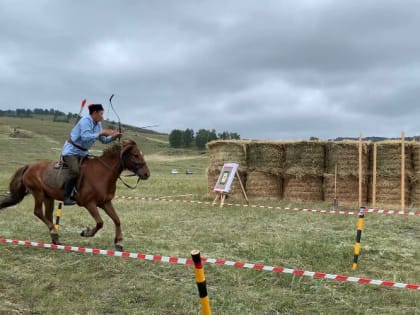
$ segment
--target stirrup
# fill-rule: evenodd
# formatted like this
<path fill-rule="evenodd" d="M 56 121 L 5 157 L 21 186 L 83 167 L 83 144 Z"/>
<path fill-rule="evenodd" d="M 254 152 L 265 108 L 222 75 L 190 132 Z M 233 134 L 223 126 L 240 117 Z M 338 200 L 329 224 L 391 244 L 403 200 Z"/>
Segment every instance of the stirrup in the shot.
<path fill-rule="evenodd" d="M 73 199 L 69 198 L 65 198 L 63 202 L 63 204 L 67 206 L 68 205 L 75 205 L 76 203 Z"/>

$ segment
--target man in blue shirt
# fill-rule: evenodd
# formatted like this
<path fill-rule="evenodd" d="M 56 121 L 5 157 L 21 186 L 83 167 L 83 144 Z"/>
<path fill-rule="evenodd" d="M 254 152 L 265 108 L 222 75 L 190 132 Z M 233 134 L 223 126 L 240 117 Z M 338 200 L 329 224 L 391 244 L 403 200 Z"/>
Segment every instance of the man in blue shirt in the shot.
<path fill-rule="evenodd" d="M 65 183 L 64 190 L 64 197 L 63 201 L 64 205 L 74 205 L 75 201 L 71 197 L 72 192 L 77 182 L 80 172 L 79 166 L 81 159 L 88 155 L 88 150 L 92 147 L 96 140 L 106 144 L 120 138 L 123 134 L 112 129 L 102 130 L 101 122 L 103 119 L 104 109 L 101 104 L 91 104 L 89 107 L 89 116 L 82 117 L 79 121 L 72 129 L 69 136 L 62 149 L 62 156 L 63 160 L 69 168 L 71 178 Z"/>

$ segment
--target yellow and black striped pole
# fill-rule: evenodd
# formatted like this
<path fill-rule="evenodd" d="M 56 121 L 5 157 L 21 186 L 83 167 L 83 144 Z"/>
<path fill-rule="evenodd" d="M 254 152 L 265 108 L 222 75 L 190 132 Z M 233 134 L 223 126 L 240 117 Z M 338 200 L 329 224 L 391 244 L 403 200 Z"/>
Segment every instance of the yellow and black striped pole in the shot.
<path fill-rule="evenodd" d="M 64 203 L 60 202 L 58 203 L 58 207 L 56 211 L 56 221 L 54 227 L 56 232 L 60 231 L 59 230 L 59 223 L 62 212 L 62 204 Z"/>
<path fill-rule="evenodd" d="M 354 258 L 352 266 L 352 270 L 357 270 L 358 258 L 360 254 L 360 244 L 364 221 L 364 216 L 366 209 L 365 207 L 360 207 L 358 216 L 357 229 L 356 242 L 354 246 Z"/>
<path fill-rule="evenodd" d="M 211 315 L 211 311 L 210 306 L 209 299 L 207 295 L 206 281 L 205 278 L 204 271 L 199 250 L 193 250 L 191 253 L 192 259 L 194 263 L 195 269 L 195 277 L 199 293 L 200 301 L 203 315 Z"/>

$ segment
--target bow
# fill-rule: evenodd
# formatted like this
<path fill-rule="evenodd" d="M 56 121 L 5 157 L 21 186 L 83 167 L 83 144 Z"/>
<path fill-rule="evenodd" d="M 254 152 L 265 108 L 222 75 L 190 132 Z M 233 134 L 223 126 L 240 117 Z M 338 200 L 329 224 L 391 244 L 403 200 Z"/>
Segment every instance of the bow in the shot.
<path fill-rule="evenodd" d="M 112 100 L 114 96 L 114 94 L 112 94 L 109 99 L 110 105 L 112 110 L 117 117 L 118 119 L 118 130 L 120 134 L 122 132 L 120 118 L 116 112 L 113 106 L 112 101 Z M 120 139 L 119 140 L 120 142 Z"/>

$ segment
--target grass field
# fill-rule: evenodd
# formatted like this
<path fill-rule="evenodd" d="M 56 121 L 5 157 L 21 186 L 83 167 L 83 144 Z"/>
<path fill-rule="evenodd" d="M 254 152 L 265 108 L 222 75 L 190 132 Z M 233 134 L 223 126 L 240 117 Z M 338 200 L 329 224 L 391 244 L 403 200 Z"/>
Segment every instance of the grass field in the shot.
<path fill-rule="evenodd" d="M 228 206 L 222 209 L 206 204 L 116 199 L 114 203 L 121 218 L 124 237 L 124 251 L 188 258 L 192 249 L 200 249 L 203 256 L 243 262 L 409 283 L 420 283 L 420 218 L 411 216 L 367 214 L 361 241 L 362 248 L 357 271 L 351 271 L 357 220 L 356 216 L 323 214 Z M 200 314 L 199 299 L 192 266 L 180 265 L 0 244 L 0 314 Z M 359 284 L 223 266 L 204 264 L 208 293 L 213 314 L 420 314 L 420 291 Z M 208 155 L 194 150 L 174 150 L 169 148 L 165 136 L 130 132 L 127 136 L 134 139 L 144 152 L 151 171 L 151 179 L 141 182 L 136 190 L 129 190 L 119 183 L 117 194 L 123 196 L 160 197 L 173 195 L 177 199 L 212 201 L 214 196 L 207 192 L 206 168 L 208 164 Z M 17 119 L 0 117 L 0 191 L 6 191 L 9 179 L 19 165 L 42 159 L 57 159 L 64 139 L 70 128 L 69 124 L 31 119 Z M 104 227 L 94 238 L 82 238 L 79 234 L 84 227 L 93 224 L 93 220 L 85 209 L 75 206 L 64 208 L 61 223 L 60 235 L 63 242 L 70 245 L 93 248 L 113 249 L 114 228 L 110 219 L 103 213 Z M 18 205 L 0 211 L 0 237 L 23 240 L 51 242 L 47 229 L 32 213 L 33 201 L 31 195 Z M 280 201 L 253 200 L 252 204 L 330 209 L 328 204 L 299 204 Z M 28 137 L 12 138 L 8 135 L 18 126 Z M 181 171 L 176 176 L 169 173 L 173 167 Z M 185 175 L 183 171 L 187 168 L 193 170 L 193 175 Z M 99 144 L 93 149 L 99 151 L 107 146 Z M 134 183 L 134 177 L 126 180 Z"/>

